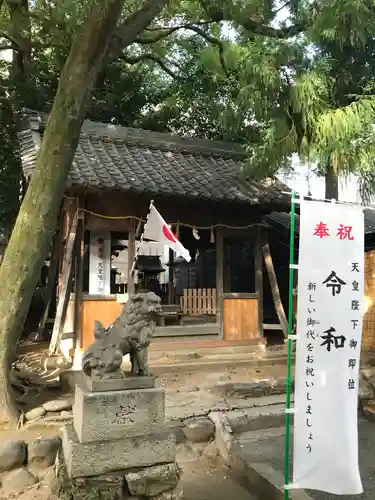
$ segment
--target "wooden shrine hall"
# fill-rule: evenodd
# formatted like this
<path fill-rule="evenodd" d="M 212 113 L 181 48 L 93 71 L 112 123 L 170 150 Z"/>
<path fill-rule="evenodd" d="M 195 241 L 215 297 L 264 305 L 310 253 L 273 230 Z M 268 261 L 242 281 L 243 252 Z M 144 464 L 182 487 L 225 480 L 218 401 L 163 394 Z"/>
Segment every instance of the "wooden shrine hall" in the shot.
<path fill-rule="evenodd" d="M 289 197 L 285 193 L 285 186 L 275 181 L 256 182 L 244 176 L 245 154 L 239 145 L 176 137 L 165 134 L 85 121 L 82 130 L 61 209 L 59 222 L 50 256 L 47 285 L 52 302 L 56 299 L 50 352 L 61 349 L 68 358 L 74 348 L 82 349 L 92 342 L 94 320 L 100 320 L 106 328 L 117 317 L 130 294 L 139 290 L 153 290 L 161 297 L 163 309 L 156 331 L 156 337 L 173 340 L 246 341 L 250 343 L 263 343 L 263 332 L 267 329 L 278 329 L 286 333 L 286 318 L 282 302 L 284 286 L 277 277 L 278 270 L 287 277 L 288 255 L 282 251 L 263 219 L 267 213 L 289 211 Z M 134 275 L 130 274 L 151 199 L 193 257 L 189 264 L 156 243 L 146 241 L 140 250 Z M 47 117 L 35 112 L 27 112 L 20 136 L 22 163 L 26 183 L 32 174 L 38 149 Z M 268 318 L 266 309 L 273 311 Z"/>

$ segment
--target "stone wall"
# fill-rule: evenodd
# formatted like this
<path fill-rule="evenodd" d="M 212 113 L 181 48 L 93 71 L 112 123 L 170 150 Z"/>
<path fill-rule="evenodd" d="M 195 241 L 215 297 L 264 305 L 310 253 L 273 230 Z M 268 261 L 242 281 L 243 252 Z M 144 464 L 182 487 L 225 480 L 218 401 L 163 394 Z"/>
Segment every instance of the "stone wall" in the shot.
<path fill-rule="evenodd" d="M 56 437 L 42 438 L 29 443 L 22 441 L 6 441 L 0 442 L 0 459 L 1 489 L 0 498 L 10 495 L 17 495 L 23 491 L 32 487 L 49 489 L 51 494 L 58 493 L 59 487 L 59 482 L 57 478 L 58 469 L 56 465 L 61 447 L 61 440 L 57 435 Z"/>

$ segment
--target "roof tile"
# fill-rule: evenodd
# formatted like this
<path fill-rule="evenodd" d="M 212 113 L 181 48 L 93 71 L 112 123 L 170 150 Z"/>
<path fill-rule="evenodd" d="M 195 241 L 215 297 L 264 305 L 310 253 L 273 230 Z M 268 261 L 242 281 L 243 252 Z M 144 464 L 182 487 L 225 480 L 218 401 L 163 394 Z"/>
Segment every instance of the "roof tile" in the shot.
<path fill-rule="evenodd" d="M 86 121 L 83 126 L 69 178 L 69 184 L 84 187 L 106 188 L 137 192 L 147 192 L 151 195 L 175 195 L 217 201 L 232 201 L 251 204 L 266 202 L 286 205 L 289 199 L 281 192 L 287 188 L 277 181 L 258 182 L 246 180 L 242 177 L 241 172 L 246 160 L 245 154 L 238 145 L 180 138 L 163 134 Z M 35 129 L 35 112 L 29 112 L 28 118 L 30 127 L 19 134 L 20 139 L 22 163 L 25 176 L 30 176 L 34 168 L 36 156 Z M 39 124 L 43 124 L 44 118 L 38 115 Z"/>

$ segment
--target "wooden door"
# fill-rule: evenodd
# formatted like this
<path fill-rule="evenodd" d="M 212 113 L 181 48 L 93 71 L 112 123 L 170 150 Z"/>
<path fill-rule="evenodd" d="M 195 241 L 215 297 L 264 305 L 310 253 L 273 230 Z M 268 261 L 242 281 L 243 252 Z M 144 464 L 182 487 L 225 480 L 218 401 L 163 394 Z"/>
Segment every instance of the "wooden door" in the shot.
<path fill-rule="evenodd" d="M 258 298 L 256 294 L 224 294 L 223 305 L 223 336 L 224 340 L 232 340 L 234 341 L 250 339 L 260 339 L 258 317 Z"/>

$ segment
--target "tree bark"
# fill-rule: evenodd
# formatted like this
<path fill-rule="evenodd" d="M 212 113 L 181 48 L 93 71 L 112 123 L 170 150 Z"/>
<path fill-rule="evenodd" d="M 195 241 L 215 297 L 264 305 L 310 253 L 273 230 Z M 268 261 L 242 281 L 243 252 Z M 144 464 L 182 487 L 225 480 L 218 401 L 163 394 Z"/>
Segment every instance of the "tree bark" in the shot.
<path fill-rule="evenodd" d="M 59 208 L 78 141 L 80 130 L 85 114 L 85 107 L 111 38 L 115 30 L 125 0 L 104 0 L 93 2 L 92 10 L 83 24 L 73 43 L 62 73 L 54 103 L 46 128 L 37 159 L 35 169 L 17 219 L 0 270 L 0 282 L 6 285 L 0 288 L 0 421 L 14 423 L 18 417 L 18 412 L 14 403 L 10 383 L 10 373 L 14 352 L 42 266 L 55 230 Z"/>
<path fill-rule="evenodd" d="M 169 0 L 146 0 L 139 10 L 136 11 L 121 23 L 112 38 L 107 55 L 108 60 L 115 59 L 120 56 L 124 49 L 134 42 L 138 35 L 144 31 L 160 13 L 169 2 Z"/>
<path fill-rule="evenodd" d="M 338 200 L 339 193 L 338 192 L 338 178 L 337 171 L 332 164 L 330 159 L 327 168 L 325 178 L 325 199 L 333 199 Z"/>

